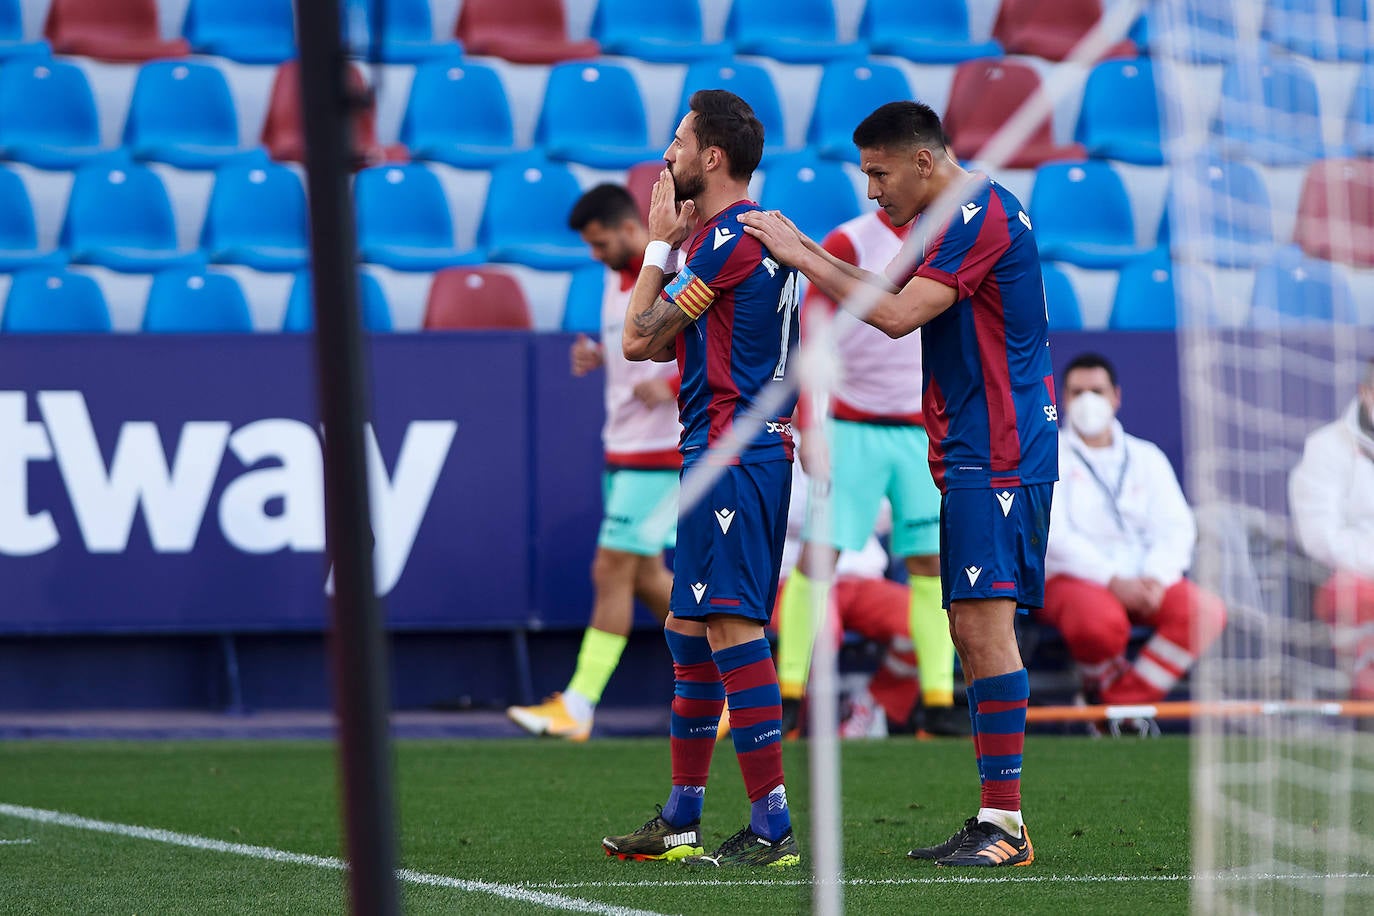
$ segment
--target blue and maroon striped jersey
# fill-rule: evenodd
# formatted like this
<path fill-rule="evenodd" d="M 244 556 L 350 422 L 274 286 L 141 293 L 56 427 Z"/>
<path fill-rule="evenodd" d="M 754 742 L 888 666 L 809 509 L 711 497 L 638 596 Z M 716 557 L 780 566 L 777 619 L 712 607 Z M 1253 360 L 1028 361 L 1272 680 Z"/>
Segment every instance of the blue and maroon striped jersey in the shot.
<path fill-rule="evenodd" d="M 681 447 L 684 466 L 688 466 L 722 439 L 733 423 L 752 413 L 755 400 L 771 381 L 783 379 L 798 343 L 798 277 L 795 269 L 779 265 L 758 241 L 744 232 L 737 215 L 761 208 L 749 200 L 730 205 L 704 224 L 690 243 L 685 266 L 661 294 L 695 320 L 683 330 L 676 348 L 682 380 L 678 404 L 683 428 Z M 767 417 L 735 463 L 751 464 L 771 460 L 792 460 L 791 416 L 796 404 L 795 393 Z"/>
<path fill-rule="evenodd" d="M 919 275 L 956 289 L 959 301 L 922 327 L 923 411 L 930 444 L 929 457 L 933 478 L 942 491 L 959 488 L 1000 487 L 1057 481 L 1058 474 L 1058 436 L 1057 413 L 1048 338 L 1048 322 L 1039 257 L 1029 218 L 1017 198 L 996 182 L 978 183 L 942 230 L 927 241 L 923 259 L 902 284 Z"/>

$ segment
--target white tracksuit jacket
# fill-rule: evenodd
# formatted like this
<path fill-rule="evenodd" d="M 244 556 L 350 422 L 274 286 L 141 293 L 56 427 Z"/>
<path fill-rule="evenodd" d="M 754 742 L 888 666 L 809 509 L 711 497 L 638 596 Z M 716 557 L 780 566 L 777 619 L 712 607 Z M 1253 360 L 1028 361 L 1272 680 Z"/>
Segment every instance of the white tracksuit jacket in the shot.
<path fill-rule="evenodd" d="M 1300 462 L 1291 472 L 1289 480 L 1289 511 L 1301 546 L 1309 557 L 1334 568 L 1342 569 L 1374 580 L 1374 438 L 1360 427 L 1356 399 L 1339 419 L 1316 430 L 1308 436 Z"/>

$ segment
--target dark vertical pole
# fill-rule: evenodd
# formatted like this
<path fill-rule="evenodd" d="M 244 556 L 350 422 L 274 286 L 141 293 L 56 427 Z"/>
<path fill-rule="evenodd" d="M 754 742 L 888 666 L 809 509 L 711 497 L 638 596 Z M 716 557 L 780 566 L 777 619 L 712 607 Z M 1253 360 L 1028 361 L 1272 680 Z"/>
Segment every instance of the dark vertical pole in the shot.
<path fill-rule="evenodd" d="M 366 411 L 365 370 L 355 270 L 355 239 L 349 180 L 352 163 L 351 113 L 361 100 L 350 98 L 346 76 L 347 61 L 341 41 L 339 0 L 296 0 L 311 226 L 319 399 L 324 432 L 326 531 L 334 578 L 332 647 L 335 703 L 338 721 L 352 912 L 357 916 L 397 914 L 400 908 L 395 879 L 396 857 L 388 727 L 387 663 L 380 604 L 375 600 L 364 435 Z"/>

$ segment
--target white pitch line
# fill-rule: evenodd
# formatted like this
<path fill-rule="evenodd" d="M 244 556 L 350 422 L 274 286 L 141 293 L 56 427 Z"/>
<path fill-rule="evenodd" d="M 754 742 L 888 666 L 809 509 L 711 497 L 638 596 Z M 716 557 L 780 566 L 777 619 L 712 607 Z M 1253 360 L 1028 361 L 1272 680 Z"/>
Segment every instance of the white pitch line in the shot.
<path fill-rule="evenodd" d="M 0 846 L 9 845 L 24 845 L 31 844 L 35 841 L 26 837 L 21 839 L 0 839 Z"/>
<path fill-rule="evenodd" d="M 267 847 L 227 842 L 200 836 L 147 827 L 96 820 L 61 812 L 0 803 L 0 815 L 32 822 L 66 827 L 275 862 L 310 866 L 337 871 L 345 871 L 348 865 L 340 858 L 296 853 Z M 522 886 L 455 878 L 398 868 L 397 878 L 409 883 L 458 889 L 566 911 L 596 914 L 600 916 L 664 916 L 655 912 L 600 903 Z"/>
<path fill-rule="evenodd" d="M 1194 880 L 1199 876 L 1174 874 L 1156 875 L 1009 875 L 1002 873 L 985 872 L 977 877 L 966 875 L 871 879 L 860 878 L 842 879 L 841 883 L 847 886 L 889 886 L 1003 883 L 1075 883 L 1079 884 L 1153 882 L 1186 882 Z M 811 886 L 814 882 L 807 879 L 744 879 L 738 880 L 709 879 L 677 881 L 610 881 L 522 883 L 521 887 L 557 890 L 634 888 L 761 886 Z M 1239 882 L 1282 881 L 1374 880 L 1374 873 L 1345 873 L 1341 874 L 1287 874 L 1225 875 L 1214 876 L 1214 880 Z"/>

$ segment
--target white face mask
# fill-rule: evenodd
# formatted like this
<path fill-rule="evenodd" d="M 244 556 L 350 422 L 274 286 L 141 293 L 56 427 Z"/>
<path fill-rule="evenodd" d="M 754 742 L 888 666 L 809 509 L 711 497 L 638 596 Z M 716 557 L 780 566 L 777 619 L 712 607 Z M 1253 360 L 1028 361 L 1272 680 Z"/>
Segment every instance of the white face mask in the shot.
<path fill-rule="evenodd" d="M 1098 393 L 1091 391 L 1086 391 L 1077 395 L 1069 405 L 1069 420 L 1079 435 L 1088 438 L 1096 437 L 1108 429 L 1115 417 L 1114 409 L 1110 401 Z"/>

